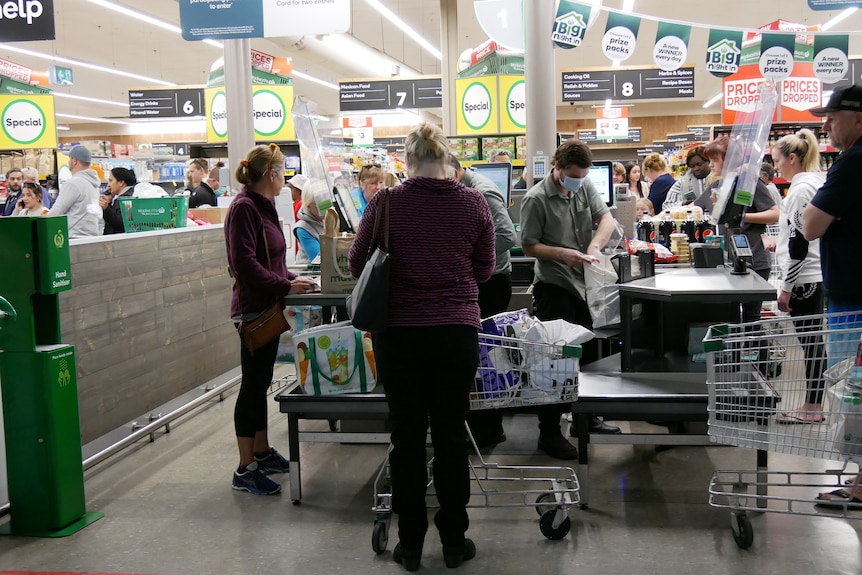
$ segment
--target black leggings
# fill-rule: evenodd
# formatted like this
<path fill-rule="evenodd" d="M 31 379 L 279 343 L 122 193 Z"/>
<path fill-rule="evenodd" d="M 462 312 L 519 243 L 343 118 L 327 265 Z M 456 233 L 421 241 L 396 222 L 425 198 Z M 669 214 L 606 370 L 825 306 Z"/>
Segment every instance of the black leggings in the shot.
<path fill-rule="evenodd" d="M 797 334 L 798 339 L 803 348 L 807 390 L 806 403 L 817 404 L 822 403 L 824 388 L 823 372 L 826 368 L 826 358 L 825 345 L 821 334 L 805 336 L 806 332 L 822 331 L 823 327 L 821 319 L 802 319 L 793 321 Z M 824 313 L 824 303 L 822 283 L 804 284 L 796 286 L 791 294 L 790 304 L 791 310 L 790 317 L 806 316 Z"/>
<path fill-rule="evenodd" d="M 267 409 L 266 392 L 271 383 L 274 370 L 274 364 L 277 354 L 279 337 L 258 349 L 253 357 L 241 343 L 241 356 L 242 382 L 235 406 L 234 417 L 236 437 L 251 438 L 255 437 L 256 433 L 267 429 Z"/>
<path fill-rule="evenodd" d="M 462 546 L 469 523 L 466 507 L 470 497 L 470 487 L 467 448 L 464 438 L 464 424 L 469 405 L 469 392 L 473 384 L 478 364 L 478 332 L 474 326 L 452 326 L 391 328 L 374 336 L 374 350 L 378 368 L 378 382 L 384 386 L 390 412 L 392 449 L 389 456 L 392 488 L 392 509 L 399 517 L 398 526 L 399 538 L 403 547 L 412 550 L 422 549 L 428 525 L 426 501 L 426 434 L 430 423 L 434 455 L 433 470 L 435 490 L 439 506 L 435 521 L 443 546 Z"/>

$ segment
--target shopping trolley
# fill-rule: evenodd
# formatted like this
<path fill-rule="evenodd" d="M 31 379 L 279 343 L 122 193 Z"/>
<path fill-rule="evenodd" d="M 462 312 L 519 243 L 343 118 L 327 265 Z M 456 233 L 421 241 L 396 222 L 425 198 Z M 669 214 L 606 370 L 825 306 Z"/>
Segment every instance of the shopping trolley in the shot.
<path fill-rule="evenodd" d="M 753 529 L 746 511 L 769 512 L 817 516 L 825 515 L 815 504 L 815 492 L 855 485 L 847 466 L 862 459 L 862 382 L 858 388 L 851 381 L 862 329 L 862 313 L 832 314 L 778 318 L 744 324 L 711 326 L 703 342 L 708 361 L 707 383 L 708 391 L 709 435 L 714 443 L 758 449 L 757 470 L 715 471 L 709 483 L 710 506 L 730 509 L 734 540 L 741 549 L 748 549 L 753 543 Z M 843 462 L 842 468 L 823 471 L 776 471 L 767 469 L 766 452 L 796 455 Z M 833 501 L 831 517 L 862 518 L 849 512 L 862 509 L 862 505 Z"/>
<path fill-rule="evenodd" d="M 576 401 L 578 392 L 578 370 L 581 347 L 530 342 L 511 337 L 480 334 L 480 364 L 477 371 L 475 388 L 470 395 L 470 410 L 528 407 Z M 487 461 L 481 455 L 468 425 L 465 423 L 467 435 L 476 453 L 469 461 L 472 482 L 470 508 L 487 507 L 534 507 L 539 515 L 539 529 L 547 539 L 558 540 L 566 536 L 572 525 L 567 511 L 580 503 L 578 479 L 572 467 L 520 465 L 504 465 Z M 389 452 L 374 481 L 374 498 L 372 510 L 376 513 L 372 536 L 372 547 L 377 554 L 385 553 L 388 543 L 388 534 L 392 511 L 389 469 Z M 428 497 L 433 498 L 433 457 L 428 463 Z"/>

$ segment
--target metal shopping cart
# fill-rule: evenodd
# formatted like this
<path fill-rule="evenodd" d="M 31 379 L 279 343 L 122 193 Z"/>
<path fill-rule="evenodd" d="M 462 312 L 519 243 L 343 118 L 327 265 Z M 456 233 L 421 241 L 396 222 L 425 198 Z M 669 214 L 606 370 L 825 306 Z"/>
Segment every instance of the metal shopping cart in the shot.
<path fill-rule="evenodd" d="M 850 380 L 862 329 L 862 313 L 777 318 L 745 324 L 712 326 L 703 342 L 708 361 L 709 434 L 715 443 L 758 449 L 757 470 L 714 471 L 709 488 L 710 506 L 730 509 L 734 540 L 741 549 L 752 546 L 754 535 L 747 511 L 823 516 L 824 512 L 814 505 L 814 493 L 855 484 L 847 468 L 852 461 L 858 466 L 862 455 L 862 387 L 856 388 Z M 822 471 L 775 471 L 767 468 L 766 451 L 843 462 L 842 468 Z M 829 517 L 862 518 L 848 513 L 862 507 L 849 501 L 831 503 Z"/>
<path fill-rule="evenodd" d="M 576 401 L 578 392 L 578 370 L 581 347 L 534 343 L 511 337 L 480 334 L 480 364 L 477 372 L 475 389 L 470 396 L 470 410 L 524 407 Z M 571 467 L 521 465 L 504 465 L 484 460 L 468 427 L 465 423 L 467 435 L 476 453 L 469 461 L 472 482 L 470 507 L 535 507 L 540 517 L 539 525 L 541 533 L 549 539 L 557 540 L 567 536 L 571 526 L 568 510 L 580 503 L 578 478 Z M 376 513 L 372 536 L 372 547 L 377 554 L 385 553 L 388 543 L 388 534 L 392 511 L 388 454 L 374 482 L 374 500 L 372 510 Z M 428 464 L 428 497 L 433 499 L 432 459 Z"/>

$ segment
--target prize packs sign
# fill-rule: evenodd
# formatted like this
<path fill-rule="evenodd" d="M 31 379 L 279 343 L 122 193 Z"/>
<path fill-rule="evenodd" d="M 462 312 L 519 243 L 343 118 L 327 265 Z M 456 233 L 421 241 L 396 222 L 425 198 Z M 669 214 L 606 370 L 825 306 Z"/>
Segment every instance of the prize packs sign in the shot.
<path fill-rule="evenodd" d="M 57 148 L 56 128 L 53 95 L 0 95 L 0 121 L 2 125 L 0 132 L 0 148 L 5 149 L 28 148 Z"/>
<path fill-rule="evenodd" d="M 811 63 L 797 62 L 790 76 L 775 82 L 780 92 L 779 105 L 776 109 L 776 114 L 773 120 L 782 122 L 799 121 L 815 122 L 819 120 L 807 111 L 822 104 L 823 83 L 813 75 Z M 722 123 L 733 124 L 737 113 L 753 112 L 760 100 L 760 86 L 765 80 L 760 74 L 758 66 L 745 66 L 736 74 L 723 80 Z"/>
<path fill-rule="evenodd" d="M 282 86 L 265 86 L 257 85 L 252 87 L 255 140 L 282 141 L 295 139 L 295 131 L 292 117 L 293 89 L 292 85 Z M 228 135 L 227 100 L 224 88 L 206 88 L 205 93 L 207 116 L 207 142 L 211 143 L 226 141 Z"/>

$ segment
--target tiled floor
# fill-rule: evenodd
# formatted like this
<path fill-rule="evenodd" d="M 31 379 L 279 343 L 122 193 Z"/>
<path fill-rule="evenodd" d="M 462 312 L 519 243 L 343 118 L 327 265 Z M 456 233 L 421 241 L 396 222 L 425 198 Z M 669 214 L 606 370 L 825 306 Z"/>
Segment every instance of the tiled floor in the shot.
<path fill-rule="evenodd" d="M 144 441 L 87 473 L 88 510 L 104 512 L 106 517 L 76 534 L 62 539 L 0 537 L 0 570 L 103 572 L 193 575 L 221 574 L 378 574 L 403 572 L 390 556 L 396 537 L 393 529 L 388 551 L 377 557 L 371 549 L 373 480 L 387 448 L 383 445 L 303 444 L 303 504 L 293 506 L 288 495 L 261 497 L 230 490 L 230 474 L 237 462 L 232 424 L 233 394 L 194 417 L 172 426 L 172 432 L 151 444 Z M 535 508 L 472 509 L 470 535 L 476 542 L 479 555 L 459 569 L 465 573 L 742 574 L 859 574 L 862 570 L 859 522 L 827 517 L 762 514 L 751 517 L 756 541 L 748 551 L 739 550 L 731 537 L 729 512 L 708 507 L 707 487 L 713 468 L 753 468 L 754 452 L 728 447 L 682 447 L 659 453 L 647 446 L 595 445 L 591 448 L 591 504 L 589 510 L 571 510 L 572 532 L 561 541 L 549 541 L 540 534 Z M 535 452 L 536 420 L 527 414 L 506 418 L 508 442 L 487 458 L 510 463 L 558 464 Z M 420 573 L 447 573 L 436 534 L 429 532 Z M 770 468 L 820 469 L 835 465 L 791 456 L 772 456 Z M 276 447 L 286 451 L 287 419 L 271 406 L 271 436 Z"/>

